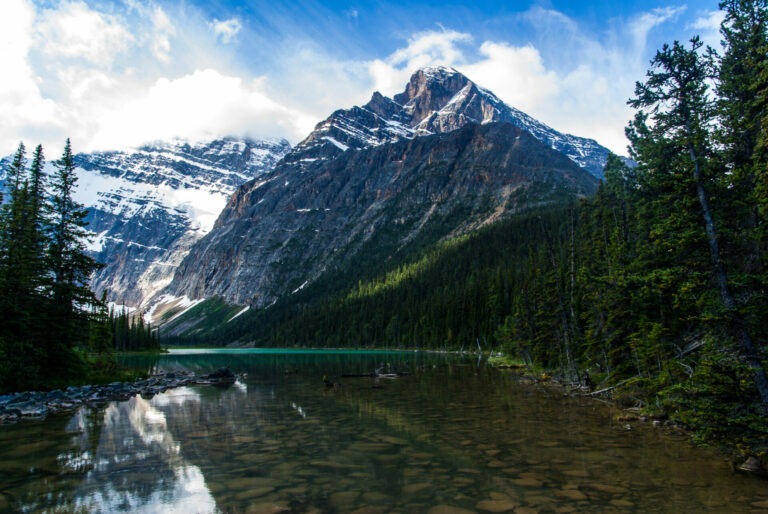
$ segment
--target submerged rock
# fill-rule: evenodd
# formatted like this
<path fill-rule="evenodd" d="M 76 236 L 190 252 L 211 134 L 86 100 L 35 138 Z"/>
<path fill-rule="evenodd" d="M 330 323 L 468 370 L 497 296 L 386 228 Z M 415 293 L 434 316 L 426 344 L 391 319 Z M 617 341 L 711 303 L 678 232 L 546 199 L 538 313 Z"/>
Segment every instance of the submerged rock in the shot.
<path fill-rule="evenodd" d="M 477 510 L 495 513 L 499 513 L 510 512 L 519 507 L 519 503 L 511 500 L 484 500 L 479 502 L 475 506 Z"/>
<path fill-rule="evenodd" d="M 755 456 L 750 456 L 747 460 L 740 465 L 737 469 L 744 472 L 748 472 L 753 473 L 758 472 L 762 472 L 764 471 L 760 464 L 759 460 Z"/>

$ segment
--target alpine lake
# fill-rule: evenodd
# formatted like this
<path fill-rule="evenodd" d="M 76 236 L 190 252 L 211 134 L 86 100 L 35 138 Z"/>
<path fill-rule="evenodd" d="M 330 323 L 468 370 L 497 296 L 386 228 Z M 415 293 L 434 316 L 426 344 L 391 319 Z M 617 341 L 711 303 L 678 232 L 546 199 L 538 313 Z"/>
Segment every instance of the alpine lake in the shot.
<path fill-rule="evenodd" d="M 179 350 L 160 356 L 132 356 L 124 363 L 154 372 L 191 371 L 203 375 L 225 365 L 248 376 L 227 387 L 204 385 L 172 389 L 148 399 L 138 396 L 36 421 L 0 427 L 0 512 L 202 512 L 264 513 L 293 512 L 419 513 L 510 512 L 748 512 L 768 509 L 768 481 L 734 472 L 724 457 L 713 450 L 694 446 L 685 437 L 647 423 L 615 421 L 619 411 L 594 399 L 563 395 L 563 389 L 520 379 L 514 372 L 492 368 L 475 356 L 416 352 L 276 350 Z M 369 373 L 381 366 L 410 374 L 399 378 L 340 378 L 344 374 Z M 326 387 L 323 376 L 341 386 Z"/>

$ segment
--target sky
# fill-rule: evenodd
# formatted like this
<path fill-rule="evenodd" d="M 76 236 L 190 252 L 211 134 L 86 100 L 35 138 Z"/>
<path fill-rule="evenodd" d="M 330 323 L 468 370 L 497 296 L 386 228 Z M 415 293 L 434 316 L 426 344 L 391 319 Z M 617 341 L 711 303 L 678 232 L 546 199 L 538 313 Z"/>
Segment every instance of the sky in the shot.
<path fill-rule="evenodd" d="M 719 48 L 719 25 L 722 19 L 717 0 L 600 0 L 589 2 L 575 0 L 438 2 L 409 0 L 396 2 L 208 0 L 0 0 L 0 155 L 10 155 L 22 140 L 29 147 L 41 143 L 53 159 L 62 151 L 64 139 L 70 136 L 75 152 L 120 149 L 154 141 L 179 138 L 197 141 L 224 136 L 283 137 L 296 144 L 334 110 L 364 104 L 375 90 L 389 96 L 402 91 L 411 73 L 426 65 L 451 65 L 508 103 L 560 131 L 595 139 L 615 152 L 627 155 L 624 129 L 633 112 L 626 104 L 637 80 L 642 80 L 653 55 L 662 45 L 699 34 L 706 43 Z"/>

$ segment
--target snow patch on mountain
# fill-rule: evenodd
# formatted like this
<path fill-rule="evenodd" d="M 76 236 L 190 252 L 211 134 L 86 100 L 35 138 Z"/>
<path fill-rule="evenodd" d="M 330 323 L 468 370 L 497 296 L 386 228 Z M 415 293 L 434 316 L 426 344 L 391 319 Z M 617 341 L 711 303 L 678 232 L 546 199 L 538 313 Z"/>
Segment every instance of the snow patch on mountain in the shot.
<path fill-rule="evenodd" d="M 198 231 L 203 235 L 211 230 L 218 215 L 224 207 L 229 196 L 220 185 L 204 186 L 197 188 L 187 184 L 177 187 L 167 182 L 152 184 L 104 174 L 77 167 L 78 187 L 73 195 L 76 201 L 84 205 L 125 218 L 148 216 L 153 210 L 164 210 L 182 215 L 189 219 L 192 229 Z"/>
<path fill-rule="evenodd" d="M 88 221 L 92 237 L 87 244 L 88 252 L 106 266 L 92 276 L 92 286 L 99 296 L 106 289 L 110 300 L 133 308 L 141 306 L 152 296 L 170 283 L 174 271 L 194 243 L 211 230 L 231 194 L 244 182 L 256 179 L 263 184 L 274 166 L 291 148 L 287 141 L 275 139 L 260 140 L 225 138 L 206 142 L 170 141 L 119 151 L 75 155 L 77 185 L 73 197 L 89 210 Z M 51 173 L 54 169 L 49 162 L 48 168 Z"/>

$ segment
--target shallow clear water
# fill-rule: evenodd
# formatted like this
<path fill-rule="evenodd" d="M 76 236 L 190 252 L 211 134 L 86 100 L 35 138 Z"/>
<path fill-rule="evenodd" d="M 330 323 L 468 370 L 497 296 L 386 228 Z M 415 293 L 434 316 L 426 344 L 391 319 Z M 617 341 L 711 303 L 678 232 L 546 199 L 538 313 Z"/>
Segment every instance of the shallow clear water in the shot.
<path fill-rule="evenodd" d="M 175 389 L 146 400 L 139 397 L 33 423 L 0 427 L 0 510 L 18 511 L 151 512 L 472 512 L 701 512 L 746 512 L 768 507 L 768 482 L 733 473 L 719 454 L 639 423 L 630 432 L 612 418 L 617 413 L 597 401 L 564 397 L 559 390 L 519 382 L 512 373 L 491 369 L 473 359 L 441 354 L 281 351 L 219 352 L 133 358 L 133 364 L 160 370 L 191 370 L 205 374 L 228 362 L 235 373 L 248 372 L 248 379 L 227 388 L 200 386 Z M 369 372 L 382 362 L 413 374 L 399 379 L 340 378 L 341 374 Z M 325 389 L 322 376 L 341 383 L 342 388 Z"/>

